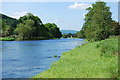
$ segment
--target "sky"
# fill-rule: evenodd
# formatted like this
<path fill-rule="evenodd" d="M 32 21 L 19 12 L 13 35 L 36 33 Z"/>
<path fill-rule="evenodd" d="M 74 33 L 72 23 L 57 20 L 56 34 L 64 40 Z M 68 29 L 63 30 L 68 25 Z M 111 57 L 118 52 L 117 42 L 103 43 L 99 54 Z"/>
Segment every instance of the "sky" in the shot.
<path fill-rule="evenodd" d="M 79 31 L 82 27 L 84 23 L 84 20 L 85 16 L 84 16 L 88 11 L 84 10 L 92 5 L 91 4 L 95 3 L 93 2 L 3 2 L 2 5 L 2 10 L 0 10 L 0 13 L 2 13 L 14 18 L 17 18 L 18 20 L 19 17 L 24 15 L 29 12 L 34 14 L 34 15 L 39 17 L 42 20 L 43 24 L 48 23 L 54 23 L 59 27 L 60 27 L 61 30 L 75 30 Z M 112 16 L 113 20 L 118 21 L 118 3 L 116 2 L 107 2 L 107 6 L 110 7 L 110 11 L 112 12 Z"/>

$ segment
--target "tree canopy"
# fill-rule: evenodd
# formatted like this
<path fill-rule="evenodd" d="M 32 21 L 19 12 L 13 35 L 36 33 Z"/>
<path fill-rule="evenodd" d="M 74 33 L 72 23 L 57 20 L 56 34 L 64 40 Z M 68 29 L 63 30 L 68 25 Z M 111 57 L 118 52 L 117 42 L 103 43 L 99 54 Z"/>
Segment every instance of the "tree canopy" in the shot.
<path fill-rule="evenodd" d="M 17 19 L 12 18 L 7 16 L 3 14 L 0 14 L 0 29 L 1 33 L 0 31 L 0 36 L 4 37 L 5 36 L 9 36 L 13 34 L 13 30 L 15 29 L 18 22 Z"/>
<path fill-rule="evenodd" d="M 7 25 L 14 27 L 16 27 L 17 23 L 18 23 L 17 19 L 9 17 L 5 15 L 0 13 L 0 18 L 2 21 L 3 22 Z M 4 27 L 3 25 L 2 27 Z"/>
<path fill-rule="evenodd" d="M 43 25 L 48 29 L 48 33 L 50 37 L 58 38 L 62 37 L 62 35 L 59 29 L 56 24 L 52 23 L 47 23 Z"/>
<path fill-rule="evenodd" d="M 39 17 L 35 16 L 31 13 L 27 13 L 29 14 L 24 15 L 26 16 L 20 17 L 19 21 L 18 19 L 19 24 L 18 24 L 16 29 L 15 32 L 24 37 L 46 37 L 47 35 L 47 30 L 43 24 Z"/>
<path fill-rule="evenodd" d="M 24 38 L 28 39 L 32 39 L 33 37 L 33 39 L 42 37 L 43 38 L 49 39 L 52 38 L 60 38 L 62 36 L 60 31 L 56 24 L 52 23 L 49 23 L 43 24 L 41 20 L 38 16 L 35 16 L 31 13 L 27 13 L 27 14 L 19 18 L 17 21 L 17 24 L 15 24 L 15 28 L 13 25 L 9 25 L 13 23 L 6 23 L 6 21 L 10 19 L 10 20 L 13 19 L 4 15 L 6 17 L 1 17 L 6 19 L 2 21 L 1 22 L 2 28 L 1 27 L 0 29 L 2 29 L 2 35 L 4 37 L 14 35 L 18 35 L 16 36 L 26 39 Z M 16 19 L 14 19 L 11 21 L 16 23 L 16 21 L 13 20 L 17 20 Z"/>
<path fill-rule="evenodd" d="M 84 37 L 90 41 L 97 41 L 102 40 L 109 37 L 111 34 L 111 32 L 113 36 L 114 33 L 115 34 L 117 35 L 118 34 L 119 31 L 115 31 L 115 29 L 118 30 L 115 28 L 118 28 L 118 24 L 117 26 L 115 22 L 114 23 L 111 17 L 112 12 L 111 14 L 110 9 L 110 8 L 106 6 L 106 3 L 104 2 L 98 1 L 94 4 L 91 5 L 93 6 L 86 9 L 87 11 L 88 9 L 88 12 L 85 16 L 85 22 L 81 31 L 80 32 L 81 35 L 80 36 L 78 32 L 78 34 L 80 37 Z M 114 31 L 114 32 L 113 34 L 112 31 Z M 118 32 L 116 33 L 115 32 Z"/>

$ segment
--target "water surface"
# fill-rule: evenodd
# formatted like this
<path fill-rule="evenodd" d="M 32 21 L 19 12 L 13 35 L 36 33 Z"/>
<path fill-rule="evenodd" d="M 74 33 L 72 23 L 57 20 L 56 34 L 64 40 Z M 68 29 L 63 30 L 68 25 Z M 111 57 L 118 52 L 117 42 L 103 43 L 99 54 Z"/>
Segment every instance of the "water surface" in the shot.
<path fill-rule="evenodd" d="M 54 55 L 62 56 L 61 55 L 62 53 L 70 50 L 74 48 L 78 45 L 80 45 L 85 42 L 81 39 L 55 39 L 53 40 L 42 40 L 26 41 L 3 41 L 2 44 L 2 62 L 2 77 L 5 78 L 29 78 L 45 70 L 49 69 L 51 64 L 59 59 L 59 57 L 54 57 Z"/>

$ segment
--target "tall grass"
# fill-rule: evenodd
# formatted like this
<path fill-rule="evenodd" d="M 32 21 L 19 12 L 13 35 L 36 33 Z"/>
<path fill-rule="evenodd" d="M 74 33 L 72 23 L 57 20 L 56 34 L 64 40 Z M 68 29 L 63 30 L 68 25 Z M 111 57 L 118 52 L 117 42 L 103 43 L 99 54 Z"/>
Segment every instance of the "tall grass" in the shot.
<path fill-rule="evenodd" d="M 118 36 L 117 38 L 115 37 L 111 37 L 111 38 L 101 41 L 98 45 L 97 43 L 97 47 L 99 47 L 101 51 L 101 57 L 102 55 L 107 56 L 112 56 L 114 53 L 114 55 L 118 55 Z"/>
<path fill-rule="evenodd" d="M 117 37 L 113 38 L 109 38 L 109 39 L 98 42 L 91 43 L 87 43 L 81 46 L 78 46 L 74 49 L 64 53 L 63 54 L 60 59 L 52 64 L 50 69 L 47 70 L 33 77 L 34 78 L 119 78 L 118 69 L 118 55 L 114 55 L 115 51 L 116 53 L 118 48 L 117 43 Z M 101 57 L 101 54 L 111 54 L 110 56 L 102 55 Z"/>

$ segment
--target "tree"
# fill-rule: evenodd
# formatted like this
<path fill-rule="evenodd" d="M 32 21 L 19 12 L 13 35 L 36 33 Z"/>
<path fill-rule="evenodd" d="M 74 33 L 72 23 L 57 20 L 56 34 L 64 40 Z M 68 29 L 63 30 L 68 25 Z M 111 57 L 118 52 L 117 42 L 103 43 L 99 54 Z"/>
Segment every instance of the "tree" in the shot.
<path fill-rule="evenodd" d="M 118 22 L 114 21 L 113 21 L 111 25 L 111 30 L 110 34 L 112 35 L 116 35 L 114 36 L 119 35 L 120 35 L 120 26 Z"/>
<path fill-rule="evenodd" d="M 106 3 L 99 1 L 94 4 L 91 5 L 93 6 L 86 9 L 87 11 L 88 9 L 88 12 L 85 16 L 85 22 L 83 26 L 83 29 L 82 30 L 84 31 L 86 39 L 90 40 L 91 41 L 97 41 L 102 40 L 108 37 L 109 37 L 110 33 L 112 19 L 111 17 L 111 13 L 109 9 L 109 7 L 106 7 Z"/>
<path fill-rule="evenodd" d="M 13 34 L 13 27 L 7 25 L 7 27 L 4 32 L 4 36 L 9 36 Z"/>
<path fill-rule="evenodd" d="M 22 23 L 18 24 L 16 30 L 15 28 L 15 33 L 17 33 L 22 37 L 28 37 L 28 38 L 32 36 L 32 33 L 34 29 L 33 24 L 34 26 L 34 21 L 29 19 L 27 20 L 26 20 L 24 24 Z"/>
<path fill-rule="evenodd" d="M 74 33 L 69 33 L 67 34 L 62 34 L 62 37 L 65 38 L 76 38 L 78 36 Z"/>
<path fill-rule="evenodd" d="M 12 18 L 0 13 L 0 37 L 7 37 L 13 35 L 13 31 L 16 27 L 17 21 L 17 19 Z"/>
<path fill-rule="evenodd" d="M 2 20 L 5 24 L 10 26 L 16 28 L 17 23 L 18 23 L 17 19 L 13 18 L 10 17 L 0 13 L 0 20 Z"/>
<path fill-rule="evenodd" d="M 62 37 L 62 35 L 59 29 L 56 24 L 52 23 L 47 23 L 43 25 L 48 29 L 48 33 L 51 38 L 58 38 Z"/>
<path fill-rule="evenodd" d="M 63 34 L 62 36 L 63 38 L 67 38 L 67 34 Z"/>
<path fill-rule="evenodd" d="M 81 30 L 75 34 L 78 36 L 76 37 L 81 38 L 85 38 L 85 34 L 83 30 Z"/>
<path fill-rule="evenodd" d="M 0 37 L 2 37 L 2 19 L 0 19 Z M 1 17 L 1 16 L 0 15 L 0 17 Z"/>
<path fill-rule="evenodd" d="M 47 30 L 38 16 L 34 16 L 33 14 L 29 13 L 28 12 L 25 16 L 21 17 L 20 18 L 18 21 L 19 23 L 15 31 L 17 33 L 21 36 L 24 37 L 29 37 L 27 38 L 34 37 L 48 37 Z"/>
<path fill-rule="evenodd" d="M 1 34 L 0 36 L 4 37 L 12 35 L 13 33 L 14 28 L 12 26 L 8 25 L 3 21 L 2 20 L 0 25 L 2 26 L 1 30 L 0 28 Z"/>
<path fill-rule="evenodd" d="M 2 37 L 7 37 L 5 36 L 16 37 L 17 39 L 17 36 L 22 38 L 19 39 L 45 39 L 56 38 L 60 38 L 62 36 L 60 31 L 56 24 L 52 23 L 48 24 L 47 23 L 45 28 L 45 26 L 42 22 L 40 18 L 37 16 L 35 16 L 31 13 L 27 13 L 27 14 L 22 17 L 21 17 L 17 20 L 15 19 L 2 14 L 0 14 L 0 25 L 2 25 L 2 27 L 0 27 L 0 32 L 1 30 L 0 35 Z M 14 34 L 13 32 L 14 30 Z"/>

